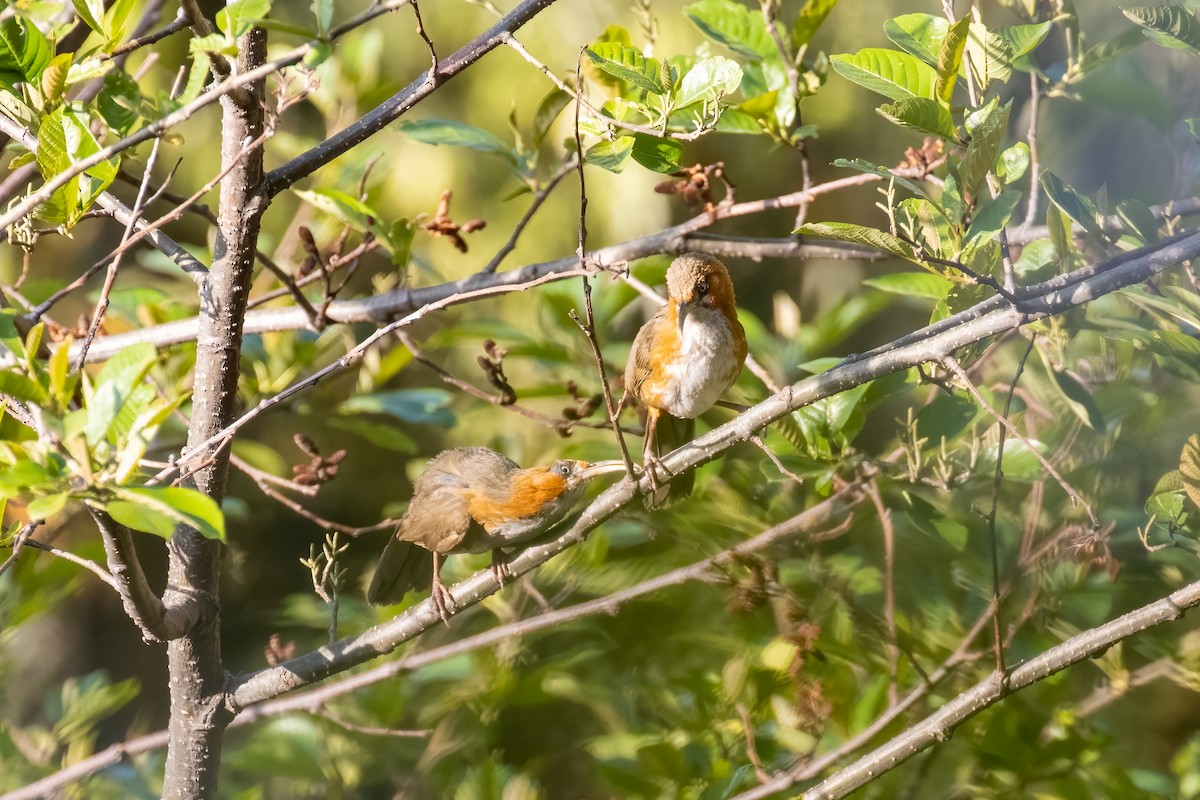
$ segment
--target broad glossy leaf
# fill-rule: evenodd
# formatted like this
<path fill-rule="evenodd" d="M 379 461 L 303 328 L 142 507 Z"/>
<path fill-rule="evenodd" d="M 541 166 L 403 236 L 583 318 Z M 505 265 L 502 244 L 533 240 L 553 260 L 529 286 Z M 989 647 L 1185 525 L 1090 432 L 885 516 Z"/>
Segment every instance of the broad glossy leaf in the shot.
<path fill-rule="evenodd" d="M 898 185 L 904 186 L 920 196 L 924 196 L 927 194 L 924 186 L 912 179 L 897 175 L 887 168 L 859 158 L 850 159 L 838 158 L 833 163 L 833 167 L 846 168 L 877 175 L 888 181 L 894 180 Z"/>
<path fill-rule="evenodd" d="M 1141 27 L 1131 27 L 1115 37 L 1090 48 L 1085 52 L 1081 60 L 1081 67 L 1085 72 L 1090 71 L 1114 59 L 1129 50 L 1142 44 L 1147 41 L 1147 37 L 1143 35 Z"/>
<path fill-rule="evenodd" d="M 439 389 L 402 389 L 355 396 L 338 405 L 338 412 L 342 414 L 373 413 L 390 415 L 402 421 L 414 424 L 430 424 L 447 428 L 454 424 L 455 417 L 449 406 L 453 396 L 449 392 Z"/>
<path fill-rule="evenodd" d="M 899 47 L 930 65 L 937 65 L 940 48 L 950 24 L 945 17 L 924 13 L 912 13 L 899 16 L 884 22 L 884 31 L 888 38 Z"/>
<path fill-rule="evenodd" d="M 191 488 L 168 486 L 164 487 L 118 487 L 113 490 L 118 499 L 106 503 L 106 510 L 114 519 L 130 528 L 170 538 L 176 525 L 182 524 L 194 528 L 208 539 L 225 540 L 225 518 L 216 502 L 206 494 Z"/>
<path fill-rule="evenodd" d="M 658 173 L 671 173 L 680 169 L 683 150 L 682 144 L 673 139 L 655 137 L 639 133 L 634 135 L 634 141 L 631 151 L 632 158 L 646 168 Z"/>
<path fill-rule="evenodd" d="M 949 109 L 937 101 L 924 98 L 911 97 L 903 99 L 891 104 L 886 104 L 876 109 L 881 116 L 903 127 L 914 129 L 952 140 L 957 138 L 953 120 Z"/>
<path fill-rule="evenodd" d="M 1000 195 L 977 212 L 968 229 L 966 236 L 966 246 L 970 247 L 980 241 L 992 240 L 1008 222 L 1012 214 L 1022 197 L 1022 192 L 1013 186 L 1002 191 Z"/>
<path fill-rule="evenodd" d="M 1030 162 L 1030 151 L 1028 145 L 1024 142 L 1018 142 L 1002 152 L 996 164 L 996 175 L 1006 184 L 1010 184 L 1022 177 L 1028 169 Z"/>
<path fill-rule="evenodd" d="M 736 63 L 727 58 L 717 56 L 700 60 L 685 74 L 675 95 L 674 102 L 676 108 L 683 108 L 695 103 L 712 103 L 737 91 L 742 79 L 742 70 Z"/>
<path fill-rule="evenodd" d="M 1184 490 L 1195 507 L 1200 508 L 1200 434 L 1190 436 L 1185 444 L 1180 459 L 1179 470 Z"/>
<path fill-rule="evenodd" d="M 1195 54 L 1200 53 L 1200 25 L 1190 8 L 1173 2 L 1160 5 L 1135 7 L 1122 9 L 1122 14 L 1143 28 L 1145 35 L 1161 45 Z"/>
<path fill-rule="evenodd" d="M 1041 175 L 1041 184 L 1049 200 L 1067 216 L 1086 230 L 1093 233 L 1101 232 L 1097 221 L 1098 210 L 1092 200 L 1079 193 L 1075 189 L 1047 170 Z"/>
<path fill-rule="evenodd" d="M 937 74 L 933 68 L 910 54 L 883 48 L 864 48 L 856 53 L 831 56 L 831 65 L 843 77 L 866 88 L 896 100 L 914 97 L 934 99 Z"/>
<path fill-rule="evenodd" d="M 229 3 L 216 13 L 216 24 L 219 30 L 232 39 L 237 39 L 252 28 L 260 20 L 268 15 L 271 7 L 271 0 L 239 0 Z"/>
<path fill-rule="evenodd" d="M 826 17 L 836 4 L 838 0 L 806 0 L 798 14 L 792 29 L 792 41 L 794 46 L 799 47 L 810 42 L 813 36 L 824 21 Z"/>
<path fill-rule="evenodd" d="M 998 27 L 993 31 L 996 36 L 1007 45 L 1011 59 L 1015 62 L 1034 50 L 1046 37 L 1051 29 L 1053 23 L 1048 20 L 1041 23 Z"/>
<path fill-rule="evenodd" d="M 906 296 L 937 300 L 944 298 L 953 284 L 946 278 L 927 272 L 911 272 L 891 273 L 866 279 L 862 282 L 867 286 L 887 292 Z"/>
<path fill-rule="evenodd" d="M 1134 198 L 1126 198 L 1118 203 L 1116 207 L 1116 213 L 1125 225 L 1146 243 L 1153 243 L 1159 240 L 1158 230 L 1159 224 L 1149 207 Z"/>
<path fill-rule="evenodd" d="M 1039 347 L 1038 351 L 1044 366 L 1059 394 L 1060 398 L 1083 424 L 1101 434 L 1106 430 L 1106 423 L 1102 413 L 1087 389 L 1068 373 L 1054 368 L 1043 348 Z"/>
<path fill-rule="evenodd" d="M 983 186 L 985 179 L 995 163 L 1000 145 L 1005 135 L 1012 104 L 1011 100 L 1003 105 L 998 105 L 994 102 L 985 109 L 985 113 L 970 130 L 971 140 L 959 165 L 960 189 L 963 196 L 977 197 Z"/>
<path fill-rule="evenodd" d="M 107 385 L 113 385 L 123 394 L 127 394 L 140 382 L 157 358 L 157 348 L 152 344 L 144 341 L 122 349 L 106 361 L 97 375 L 95 384 L 97 388 Z"/>
<path fill-rule="evenodd" d="M 641 51 L 635 48 L 614 43 L 600 43 L 584 50 L 590 60 L 600 69 L 609 74 L 655 94 L 662 95 L 668 91 L 663 82 L 662 65 L 657 59 L 645 57 Z"/>
<path fill-rule="evenodd" d="M 936 94 L 941 103 L 948 107 L 951 101 L 955 84 L 961 67 L 971 17 L 967 16 L 951 25 L 942 41 L 936 66 L 937 72 Z"/>
<path fill-rule="evenodd" d="M 748 58 L 756 60 L 779 57 L 777 47 L 767 28 L 761 12 L 731 0 L 702 0 L 684 7 L 684 14 L 705 36 Z"/>
<path fill-rule="evenodd" d="M 0 83 L 10 86 L 18 82 L 34 83 L 52 59 L 53 53 L 48 41 L 33 23 L 20 16 L 14 15 L 0 21 Z"/>
<path fill-rule="evenodd" d="M 911 246 L 891 233 L 864 226 L 848 223 L 831 222 L 827 223 L 806 223 L 793 232 L 797 234 L 811 235 L 859 244 L 878 249 L 909 260 L 916 260 L 915 254 Z"/>
<path fill-rule="evenodd" d="M 396 130 L 407 138 L 426 144 L 455 146 L 500 155 L 510 159 L 513 158 L 512 149 L 489 132 L 460 122 L 438 119 L 425 119 L 421 120 L 402 120 L 395 125 Z"/>
<path fill-rule="evenodd" d="M 620 173 L 626 166 L 632 154 L 635 141 L 634 136 L 622 136 L 612 141 L 605 140 L 594 145 L 587 150 L 584 155 L 585 162 L 602 168 L 615 173 Z"/>

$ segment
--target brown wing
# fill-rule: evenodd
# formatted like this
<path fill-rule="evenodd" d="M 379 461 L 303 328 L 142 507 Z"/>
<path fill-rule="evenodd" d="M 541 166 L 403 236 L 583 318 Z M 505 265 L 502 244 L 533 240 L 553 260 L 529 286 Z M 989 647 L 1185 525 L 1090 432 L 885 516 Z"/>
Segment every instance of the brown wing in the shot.
<path fill-rule="evenodd" d="M 625 385 L 628 392 L 644 401 L 642 386 L 649 375 L 653 364 L 652 356 L 656 348 L 656 339 L 655 332 L 660 329 L 660 324 L 665 324 L 668 313 L 668 306 L 664 305 L 643 325 L 634 339 L 625 373 Z"/>
<path fill-rule="evenodd" d="M 467 503 L 462 494 L 463 485 L 456 481 L 436 484 L 430 488 L 416 493 L 402 520 L 397 538 L 401 541 L 414 543 L 432 552 L 447 554 L 464 539 L 472 522 Z"/>

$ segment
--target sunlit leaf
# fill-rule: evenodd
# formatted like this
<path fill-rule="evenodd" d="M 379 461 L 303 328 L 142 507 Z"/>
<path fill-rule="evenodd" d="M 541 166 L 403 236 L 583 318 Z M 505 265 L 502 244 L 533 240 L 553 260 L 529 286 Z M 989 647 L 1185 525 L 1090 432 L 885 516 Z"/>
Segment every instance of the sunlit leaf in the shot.
<path fill-rule="evenodd" d="M 707 37 L 748 58 L 757 60 L 778 55 L 777 47 L 766 27 L 762 13 L 757 9 L 751 9 L 733 0 L 702 0 L 684 7 L 684 14 Z"/>
<path fill-rule="evenodd" d="M 216 502 L 203 492 L 183 487 L 166 486 L 162 487 L 117 487 L 112 490 L 118 499 L 110 501 L 105 505 L 106 510 L 116 521 L 133 529 L 170 538 L 176 525 L 182 524 L 194 528 L 208 539 L 225 540 L 225 525 L 224 516 Z"/>
<path fill-rule="evenodd" d="M 1135 7 L 1122 9 L 1123 14 L 1142 28 L 1145 35 L 1159 44 L 1169 48 L 1182 50 L 1194 54 L 1200 53 L 1200 25 L 1191 9 L 1175 2 L 1160 5 Z"/>
<path fill-rule="evenodd" d="M 954 123 L 949 109 L 937 101 L 924 98 L 904 98 L 892 104 L 886 104 L 877 108 L 877 112 L 882 116 L 903 127 L 914 129 L 952 140 L 956 138 Z"/>
<path fill-rule="evenodd" d="M 935 99 L 937 78 L 934 68 L 907 53 L 881 48 L 865 48 L 854 54 L 835 55 L 831 57 L 831 65 L 839 74 L 857 84 L 895 100 L 916 97 Z"/>
<path fill-rule="evenodd" d="M 639 49 L 612 43 L 600 43 L 586 49 L 585 53 L 595 66 L 607 73 L 630 83 L 654 94 L 665 94 L 667 89 L 662 80 L 662 64 L 657 59 L 645 57 Z"/>

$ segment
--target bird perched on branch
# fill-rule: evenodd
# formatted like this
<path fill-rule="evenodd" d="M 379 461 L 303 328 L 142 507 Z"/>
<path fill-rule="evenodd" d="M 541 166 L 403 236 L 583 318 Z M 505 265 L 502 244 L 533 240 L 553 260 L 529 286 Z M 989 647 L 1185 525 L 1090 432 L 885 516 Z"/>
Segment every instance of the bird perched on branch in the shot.
<path fill-rule="evenodd" d="M 687 253 L 676 258 L 667 271 L 668 302 L 642 326 L 634 340 L 625 374 L 625 390 L 643 403 L 647 413 L 643 461 L 655 489 L 646 499 L 647 508 L 690 494 L 694 480 L 694 471 L 673 478 L 669 487 L 658 487 L 655 472 L 660 457 L 695 437 L 695 418 L 710 408 L 737 379 L 748 352 L 744 329 L 737 318 L 734 291 L 728 270 L 719 259 L 703 253 Z"/>
<path fill-rule="evenodd" d="M 542 534 L 566 516 L 581 496 L 588 478 L 622 468 L 619 463 L 603 462 L 592 465 L 584 461 L 562 460 L 524 470 L 513 460 L 489 448 L 476 446 L 446 450 L 431 460 L 414 487 L 414 494 L 397 530 L 384 549 L 366 596 L 372 604 L 399 603 L 410 589 L 430 581 L 435 610 L 444 622 L 453 600 L 439 577 L 442 562 L 447 554 L 493 552 L 493 572 L 501 585 L 509 576 L 502 550 Z"/>

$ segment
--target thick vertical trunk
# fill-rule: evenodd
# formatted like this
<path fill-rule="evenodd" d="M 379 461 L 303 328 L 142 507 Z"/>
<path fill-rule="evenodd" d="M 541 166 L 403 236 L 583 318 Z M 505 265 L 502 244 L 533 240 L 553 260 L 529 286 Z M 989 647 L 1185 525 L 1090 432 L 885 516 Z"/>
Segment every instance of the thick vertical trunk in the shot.
<path fill-rule="evenodd" d="M 214 260 L 207 283 L 201 285 L 201 307 L 189 446 L 198 445 L 226 426 L 235 416 L 242 330 L 261 215 L 264 209 L 261 143 L 247 150 L 263 131 L 262 85 L 222 98 L 222 167 L 234 164 L 220 185 L 219 229 Z M 195 530 L 178 528 L 170 544 L 169 586 L 165 602 L 199 602 L 204 610 L 201 624 L 187 635 L 168 644 L 171 705 L 170 737 L 163 795 L 166 799 L 215 797 L 223 733 L 231 716 L 225 702 L 225 676 L 221 656 L 218 594 L 220 543 L 202 538 Z M 219 501 L 224 494 L 229 447 L 223 447 L 193 478 L 196 487 Z M 245 35 L 240 42 L 239 72 L 261 64 L 265 56 L 265 33 L 258 28 Z"/>

